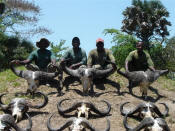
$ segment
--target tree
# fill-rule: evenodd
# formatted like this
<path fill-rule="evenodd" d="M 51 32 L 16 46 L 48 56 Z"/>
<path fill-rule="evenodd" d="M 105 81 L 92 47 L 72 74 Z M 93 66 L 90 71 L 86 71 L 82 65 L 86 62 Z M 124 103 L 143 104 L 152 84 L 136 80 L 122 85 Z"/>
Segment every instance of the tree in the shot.
<path fill-rule="evenodd" d="M 5 3 L 0 1 L 0 14 L 1 16 L 4 12 L 5 8 Z"/>
<path fill-rule="evenodd" d="M 69 47 L 63 47 L 64 43 L 65 45 L 65 40 L 60 40 L 60 43 L 58 45 L 54 45 L 52 42 L 51 44 L 50 48 L 51 46 L 51 50 L 56 56 L 57 60 L 61 60 L 60 59 L 62 56 L 62 52 L 68 48 Z"/>
<path fill-rule="evenodd" d="M 169 16 L 169 13 L 163 5 L 159 0 L 148 0 L 150 1 L 144 0 L 132 0 L 132 6 L 126 8 L 125 11 L 123 11 L 124 18 L 122 22 L 123 23 L 122 30 L 123 31 L 131 35 L 133 35 L 145 42 L 145 46 L 149 51 L 150 47 L 149 41 L 153 41 L 156 40 L 161 41 L 161 44 L 164 41 L 165 37 L 169 35 L 169 33 L 167 29 L 167 26 L 171 26 L 171 23 L 165 19 Z"/>
<path fill-rule="evenodd" d="M 39 21 L 40 10 L 39 6 L 38 6 L 33 3 L 26 0 L 3 0 L 4 1 L 6 8 L 3 14 L 1 15 L 0 20 L 0 31 L 3 32 L 9 32 L 16 35 L 20 36 L 21 35 L 25 36 L 27 35 L 31 35 L 43 33 L 47 33 L 47 34 L 51 33 L 47 28 L 43 27 L 37 26 L 37 22 Z M 3 1 L 1 0 L 0 1 Z"/>
<path fill-rule="evenodd" d="M 34 49 L 34 47 L 32 43 L 28 41 L 24 40 L 20 40 L 18 37 L 14 36 L 10 36 L 10 37 L 4 34 L 5 33 L 0 33 L 0 58 L 1 62 L 0 66 L 0 70 L 6 68 L 8 68 L 8 65 L 10 61 L 14 59 L 18 59 L 22 60 L 26 59 L 30 52 L 32 52 Z"/>
<path fill-rule="evenodd" d="M 173 36 L 173 37 L 169 39 L 166 41 L 166 45 L 164 51 L 163 56 L 166 61 L 166 65 L 169 70 L 174 71 L 175 71 L 175 36 Z"/>
<path fill-rule="evenodd" d="M 112 29 L 105 29 L 104 32 L 106 34 L 104 35 L 109 34 L 113 35 L 112 42 L 116 43 L 115 44 L 111 49 L 116 61 L 117 65 L 122 66 L 124 66 L 125 60 L 129 53 L 135 49 L 136 38 L 130 35 L 125 34 L 119 31 L 120 30 Z"/>

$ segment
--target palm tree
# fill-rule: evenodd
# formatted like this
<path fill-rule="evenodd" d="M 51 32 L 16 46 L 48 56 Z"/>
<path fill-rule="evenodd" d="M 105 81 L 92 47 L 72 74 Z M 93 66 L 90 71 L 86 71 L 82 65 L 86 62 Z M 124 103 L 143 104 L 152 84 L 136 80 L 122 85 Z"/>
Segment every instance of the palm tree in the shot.
<path fill-rule="evenodd" d="M 145 1 L 137 0 L 132 0 L 132 6 L 126 8 L 123 12 L 124 18 L 122 22 L 123 24 L 121 30 L 129 34 L 136 36 L 136 37 L 145 42 L 145 46 L 149 51 L 150 47 L 149 41 L 154 40 L 159 41 L 162 43 L 163 42 L 165 37 L 169 35 L 169 33 L 167 29 L 167 26 L 171 26 L 171 23 L 165 19 L 168 17 L 169 17 L 169 13 L 163 5 L 159 0 L 148 0 L 150 1 L 144 0 Z"/>

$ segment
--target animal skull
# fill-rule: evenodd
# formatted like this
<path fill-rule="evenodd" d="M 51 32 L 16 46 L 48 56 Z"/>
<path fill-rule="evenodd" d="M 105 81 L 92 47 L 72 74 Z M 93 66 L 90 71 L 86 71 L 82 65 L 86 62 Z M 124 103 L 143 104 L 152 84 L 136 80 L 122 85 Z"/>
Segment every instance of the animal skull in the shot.
<path fill-rule="evenodd" d="M 3 104 L 1 98 L 1 97 L 6 94 L 1 94 L 0 97 L 0 107 L 3 111 L 8 112 L 6 111 L 11 111 L 12 115 L 16 119 L 16 123 L 17 122 L 22 119 L 23 115 L 23 114 L 27 112 L 29 108 L 34 108 L 38 109 L 44 107 L 48 102 L 48 97 L 42 93 L 41 92 L 37 92 L 34 94 L 38 94 L 43 96 L 44 98 L 44 102 L 40 104 L 36 105 L 33 105 L 28 101 L 24 98 L 16 98 L 12 99 L 10 103 L 7 105 Z"/>

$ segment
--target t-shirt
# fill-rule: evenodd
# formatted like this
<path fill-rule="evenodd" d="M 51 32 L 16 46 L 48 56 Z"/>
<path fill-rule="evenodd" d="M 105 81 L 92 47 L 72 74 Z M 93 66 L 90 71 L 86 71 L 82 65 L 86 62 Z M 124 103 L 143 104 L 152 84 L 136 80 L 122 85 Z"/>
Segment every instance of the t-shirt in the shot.
<path fill-rule="evenodd" d="M 141 70 L 145 71 L 146 70 L 150 67 L 154 67 L 153 61 L 152 61 L 150 56 L 148 52 L 143 50 L 144 51 L 140 54 L 139 55 L 137 50 L 133 50 L 135 51 L 130 52 L 125 61 L 125 62 L 128 61 L 129 63 L 129 71 L 137 71 Z"/>
<path fill-rule="evenodd" d="M 90 66 L 97 65 L 101 65 L 103 67 L 107 65 L 108 64 L 104 61 L 107 60 L 108 60 L 112 62 L 115 62 L 115 59 L 112 53 L 109 49 L 105 49 L 104 47 L 104 51 L 100 52 L 97 51 L 97 49 L 95 49 L 91 51 L 90 52 L 88 58 L 87 65 Z"/>
<path fill-rule="evenodd" d="M 51 61 L 51 59 L 56 59 L 55 55 L 49 50 L 45 49 L 43 50 L 39 49 L 34 51 L 29 55 L 28 60 L 32 60 L 33 61 L 34 60 L 36 65 L 41 69 L 47 68 L 48 65 Z"/>
<path fill-rule="evenodd" d="M 65 59 L 71 58 L 69 59 L 71 59 L 70 64 L 70 65 L 75 64 L 80 62 L 81 64 L 86 65 L 87 61 L 87 58 L 86 53 L 82 48 L 78 48 L 80 49 L 75 53 L 73 49 L 72 47 L 72 49 L 68 49 L 65 53 L 62 58 Z"/>

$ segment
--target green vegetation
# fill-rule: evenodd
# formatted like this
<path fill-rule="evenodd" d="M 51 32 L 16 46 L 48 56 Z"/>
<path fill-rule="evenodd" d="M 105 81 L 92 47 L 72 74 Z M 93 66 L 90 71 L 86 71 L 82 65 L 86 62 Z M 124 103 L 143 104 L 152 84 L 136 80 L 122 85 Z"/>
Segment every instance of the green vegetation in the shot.
<path fill-rule="evenodd" d="M 16 81 L 20 78 L 18 77 L 9 69 L 8 69 L 2 72 L 0 72 L 0 79 L 1 77 L 0 82 L 0 93 L 5 92 L 9 91 L 8 90 L 8 88 L 9 86 L 18 87 L 21 85 L 20 81 Z M 19 67 L 19 69 L 23 70 L 25 68 L 23 67 Z"/>
<path fill-rule="evenodd" d="M 124 18 L 122 22 L 122 24 L 123 24 L 121 28 L 123 32 L 125 32 L 128 34 L 135 36 L 139 39 L 145 42 L 145 48 L 149 50 L 150 48 L 150 41 L 154 41 L 155 40 L 160 42 L 161 43 L 163 42 L 165 37 L 169 35 L 169 33 L 167 27 L 167 26 L 171 26 L 171 24 L 166 18 L 170 17 L 169 16 L 169 13 L 161 2 L 160 0 L 132 0 L 132 4 L 131 6 L 126 8 L 123 12 Z"/>

